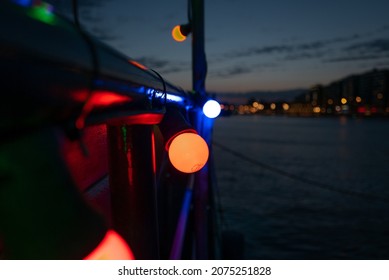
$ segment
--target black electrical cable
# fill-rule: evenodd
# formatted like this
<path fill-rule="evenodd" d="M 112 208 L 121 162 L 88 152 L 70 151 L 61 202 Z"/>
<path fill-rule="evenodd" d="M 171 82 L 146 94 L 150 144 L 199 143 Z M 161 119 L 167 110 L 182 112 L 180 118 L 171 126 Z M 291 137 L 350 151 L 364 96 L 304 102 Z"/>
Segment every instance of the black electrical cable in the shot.
<path fill-rule="evenodd" d="M 74 22 L 77 28 L 80 29 L 81 29 L 80 25 L 79 16 L 78 4 L 78 0 L 72 0 L 72 6 Z"/>
<path fill-rule="evenodd" d="M 378 201 L 389 202 L 389 198 L 384 197 L 380 197 L 376 195 L 348 190 L 341 189 L 333 186 L 310 179 L 303 177 L 297 175 L 283 170 L 276 167 L 272 166 L 251 158 L 240 153 L 226 146 L 214 141 L 213 145 L 238 158 L 255 165 L 283 176 L 310 185 L 323 189 L 330 191 L 339 193 L 364 199 L 372 201 Z"/>
<path fill-rule="evenodd" d="M 92 71 L 89 82 L 89 93 L 87 98 L 82 108 L 79 116 L 76 121 L 81 118 L 85 118 L 90 112 L 92 108 L 89 108 L 88 104 L 90 101 L 93 94 L 94 88 L 94 81 L 97 79 L 99 71 L 99 64 L 97 52 L 96 48 L 92 39 L 88 35 L 82 28 L 80 23 L 79 16 L 78 0 L 72 0 L 74 23 L 74 24 L 88 46 L 90 51 L 92 63 Z M 79 131 L 83 128 L 77 127 L 77 123 L 76 127 Z"/>

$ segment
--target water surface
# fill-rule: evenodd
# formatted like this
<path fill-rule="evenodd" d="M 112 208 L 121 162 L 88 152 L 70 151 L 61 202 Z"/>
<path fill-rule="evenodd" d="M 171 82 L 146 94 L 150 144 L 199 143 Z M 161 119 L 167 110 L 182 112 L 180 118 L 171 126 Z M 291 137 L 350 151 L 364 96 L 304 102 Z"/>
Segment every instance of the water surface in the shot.
<path fill-rule="evenodd" d="M 324 118 L 297 118 L 261 116 L 237 116 L 216 119 L 214 131 L 214 150 L 216 169 L 224 220 L 224 227 L 244 232 L 246 245 L 246 258 L 251 259 L 389 259 L 389 120 L 380 119 Z"/>

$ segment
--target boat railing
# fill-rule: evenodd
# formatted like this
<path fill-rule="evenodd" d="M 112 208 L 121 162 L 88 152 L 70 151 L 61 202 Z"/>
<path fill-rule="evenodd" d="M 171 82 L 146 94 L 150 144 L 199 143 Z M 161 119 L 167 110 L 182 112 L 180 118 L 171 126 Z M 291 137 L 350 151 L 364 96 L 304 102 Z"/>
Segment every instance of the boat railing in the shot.
<path fill-rule="evenodd" d="M 2 95 L 1 109 L 0 170 L 0 257 L 12 259 L 84 259 L 107 237 L 107 233 L 114 230 L 124 239 L 137 259 L 198 259 L 215 258 L 215 241 L 212 228 L 212 183 L 209 163 L 195 173 L 180 172 L 170 162 L 166 145 L 165 127 L 179 128 L 180 122 L 168 121 L 166 116 L 172 113 L 179 114 L 188 127 L 203 138 L 212 153 L 211 140 L 213 121 L 204 116 L 200 106 L 208 96 L 185 91 L 165 81 L 158 73 L 143 66 L 81 31 L 72 23 L 39 6 L 21 6 L 8 2 L 0 2 L 0 60 Z"/>

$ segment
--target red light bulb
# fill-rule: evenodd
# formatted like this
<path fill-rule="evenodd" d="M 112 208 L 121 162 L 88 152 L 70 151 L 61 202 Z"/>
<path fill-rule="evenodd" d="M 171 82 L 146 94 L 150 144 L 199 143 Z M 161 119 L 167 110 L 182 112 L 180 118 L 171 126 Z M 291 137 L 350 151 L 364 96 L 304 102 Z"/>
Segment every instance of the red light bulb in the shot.
<path fill-rule="evenodd" d="M 208 159 L 209 154 L 208 145 L 202 137 L 197 134 L 193 133 L 182 133 L 175 137 L 170 144 L 168 152 L 169 158 L 173 166 L 178 170 L 184 173 L 193 173 L 201 169 L 206 163 Z"/>
<path fill-rule="evenodd" d="M 127 244 L 120 235 L 113 230 L 109 230 L 106 234 L 104 238 L 100 243 L 88 256 L 83 259 L 85 260 L 135 260 L 134 256 L 131 250 Z"/>

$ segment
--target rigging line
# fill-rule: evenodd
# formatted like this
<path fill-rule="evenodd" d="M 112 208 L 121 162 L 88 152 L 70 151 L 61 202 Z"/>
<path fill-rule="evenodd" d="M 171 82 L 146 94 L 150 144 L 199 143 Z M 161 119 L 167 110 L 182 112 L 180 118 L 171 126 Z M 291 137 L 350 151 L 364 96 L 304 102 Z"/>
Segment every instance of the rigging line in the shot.
<path fill-rule="evenodd" d="M 214 190 L 214 196 L 215 200 L 216 208 L 220 213 L 222 222 L 225 220 L 224 214 L 224 210 L 222 206 L 221 199 L 221 195 L 219 186 L 217 181 L 216 174 L 216 170 L 214 161 L 214 157 L 213 153 L 210 153 L 209 162 L 208 160 L 210 178 L 211 182 L 212 190 Z"/>
<path fill-rule="evenodd" d="M 214 190 L 214 198 L 215 208 L 218 213 L 219 213 L 221 225 L 223 227 L 224 225 L 226 229 L 230 229 L 230 225 L 225 217 L 225 213 L 221 200 L 221 195 L 219 186 L 217 182 L 215 166 L 213 156 L 212 154 L 209 160 L 209 169 L 211 180 L 212 189 Z"/>
<path fill-rule="evenodd" d="M 214 141 L 213 145 L 227 152 L 236 157 L 260 167 L 278 174 L 291 179 L 302 182 L 306 184 L 312 185 L 316 187 L 330 191 L 352 196 L 364 199 L 373 201 L 373 200 L 377 201 L 389 202 L 389 199 L 385 197 L 381 197 L 374 195 L 366 193 L 358 192 L 350 190 L 345 190 L 323 183 L 314 180 L 299 176 L 295 174 L 291 173 L 270 165 L 263 163 L 257 160 L 253 159 Z"/>

